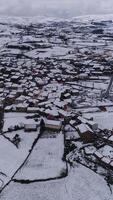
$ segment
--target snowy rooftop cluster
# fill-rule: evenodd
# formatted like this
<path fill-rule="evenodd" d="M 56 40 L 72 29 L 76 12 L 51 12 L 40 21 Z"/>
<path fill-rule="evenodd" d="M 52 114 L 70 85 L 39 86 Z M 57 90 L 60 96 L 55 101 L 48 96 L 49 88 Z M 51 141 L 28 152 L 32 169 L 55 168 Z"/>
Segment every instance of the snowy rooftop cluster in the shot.
<path fill-rule="evenodd" d="M 12 196 L 18 186 L 18 182 L 26 184 L 33 182 L 38 182 L 37 185 L 41 188 L 40 181 L 53 181 L 54 185 L 58 183 L 56 179 L 62 178 L 68 176 L 63 181 L 59 181 L 65 199 L 75 199 L 75 191 L 74 187 L 76 178 L 80 189 L 83 182 L 84 189 L 83 196 L 76 192 L 78 199 L 84 200 L 96 200 L 111 199 L 110 194 L 105 181 L 100 176 L 102 173 L 111 190 L 113 182 L 113 91 L 112 84 L 113 80 L 112 76 L 113 72 L 113 20 L 96 20 L 92 19 L 88 20 L 75 19 L 71 21 L 60 21 L 38 22 L 30 20 L 0 20 L 0 118 L 0 128 L 1 132 L 0 139 L 0 188 L 4 195 L 3 199 L 13 199 Z M 94 186 L 91 187 L 92 193 L 88 194 L 90 182 L 95 177 L 95 187 L 99 181 L 105 188 L 104 194 L 100 193 Z M 47 200 L 60 199 L 58 191 L 59 186 L 54 187 L 56 191 L 56 196 L 52 197 L 48 193 Z M 47 182 L 46 188 L 52 184 Z M 75 168 L 70 173 L 69 168 Z M 80 174 L 86 172 L 86 176 Z M 72 188 L 67 186 L 72 184 Z M 32 183 L 30 187 L 34 187 Z M 27 195 L 26 199 L 30 199 Z"/>

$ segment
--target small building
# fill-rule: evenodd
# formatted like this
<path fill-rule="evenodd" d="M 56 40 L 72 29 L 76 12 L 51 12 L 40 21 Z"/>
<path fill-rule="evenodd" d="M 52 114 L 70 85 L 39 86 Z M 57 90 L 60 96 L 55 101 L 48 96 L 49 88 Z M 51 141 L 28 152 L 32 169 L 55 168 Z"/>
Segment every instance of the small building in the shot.
<path fill-rule="evenodd" d="M 105 143 L 111 146 L 113 146 L 113 135 L 109 136 L 104 136 L 103 138 Z"/>
<path fill-rule="evenodd" d="M 106 107 L 104 105 L 100 105 L 102 106 L 99 106 L 100 111 L 105 112 L 107 111 Z"/>
<path fill-rule="evenodd" d="M 86 143 L 93 142 L 94 140 L 94 134 L 92 130 L 93 129 L 89 129 L 91 128 L 87 125 L 82 123 L 82 124 L 79 125 L 75 128 L 77 129 L 81 139 Z"/>
<path fill-rule="evenodd" d="M 61 118 L 65 118 L 70 116 L 69 115 L 68 112 L 61 109 L 58 110 L 58 111 Z"/>
<path fill-rule="evenodd" d="M 86 124 L 94 131 L 98 129 L 98 124 L 95 122 L 91 120 L 88 120 L 80 116 L 79 115 L 78 120 L 79 120 L 83 123 Z"/>
<path fill-rule="evenodd" d="M 37 125 L 35 124 L 25 124 L 24 127 L 24 131 L 27 132 L 37 131 Z"/>
<path fill-rule="evenodd" d="M 77 131 L 69 131 L 71 132 L 66 132 L 65 135 L 65 140 L 68 141 L 77 141 L 81 138 L 80 137 Z"/>
<path fill-rule="evenodd" d="M 98 129 L 98 124 L 93 121 L 89 120 L 91 121 L 87 121 L 87 123 L 92 130 L 94 131 Z"/>
<path fill-rule="evenodd" d="M 5 112 L 11 112 L 12 110 L 12 106 L 6 106 L 4 109 Z"/>
<path fill-rule="evenodd" d="M 17 105 L 16 106 L 16 111 L 19 112 L 26 112 L 27 110 L 28 104 L 26 103 L 21 103 Z"/>
<path fill-rule="evenodd" d="M 100 160 L 104 157 L 103 156 L 99 151 L 95 151 L 94 154 L 95 157 L 99 160 Z"/>
<path fill-rule="evenodd" d="M 104 156 L 101 160 L 103 163 L 104 164 L 108 166 L 109 166 L 109 165 L 111 161 L 112 160 L 108 157 L 106 157 Z"/>
<path fill-rule="evenodd" d="M 45 128 L 50 129 L 52 129 L 58 131 L 61 129 L 62 125 L 62 121 L 50 120 L 46 120 L 44 121 L 45 125 Z"/>
<path fill-rule="evenodd" d="M 95 152 L 94 151 L 94 156 L 95 156 L 102 166 L 107 167 L 113 169 L 113 148 L 111 146 L 107 145 L 105 145 L 105 146 Z"/>
<path fill-rule="evenodd" d="M 66 125 L 64 129 L 65 133 L 65 140 L 68 141 L 76 141 L 80 139 L 80 137 L 78 133 L 75 129 L 76 128 L 74 128 L 70 125 Z"/>
<path fill-rule="evenodd" d="M 108 139 L 108 144 L 113 146 L 113 135 L 111 135 Z"/>
<path fill-rule="evenodd" d="M 11 81 L 14 83 L 17 83 L 19 81 L 20 77 L 16 75 L 14 75 L 11 77 Z"/>
<path fill-rule="evenodd" d="M 27 113 L 37 113 L 39 110 L 39 108 L 33 107 L 27 107 Z"/>

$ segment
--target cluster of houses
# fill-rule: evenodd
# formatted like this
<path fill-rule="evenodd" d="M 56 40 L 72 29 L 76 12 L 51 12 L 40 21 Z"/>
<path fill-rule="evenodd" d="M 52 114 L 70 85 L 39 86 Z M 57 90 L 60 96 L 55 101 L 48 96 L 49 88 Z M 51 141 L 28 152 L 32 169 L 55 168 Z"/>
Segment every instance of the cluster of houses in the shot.
<path fill-rule="evenodd" d="M 1 95 L 0 103 L 3 105 L 6 112 L 12 111 L 21 112 L 36 113 L 41 110 L 45 110 L 45 113 L 49 113 L 55 115 L 54 109 L 50 113 L 51 107 L 59 107 L 59 112 L 63 114 L 63 112 L 62 108 L 66 107 L 68 103 L 71 103 L 70 95 L 68 91 L 66 91 L 70 89 L 70 87 L 67 87 L 63 86 L 63 83 L 57 84 L 59 83 L 55 80 L 50 81 L 50 77 L 46 74 L 46 78 L 42 73 L 47 73 L 47 71 L 46 67 L 40 70 L 40 66 L 36 65 L 32 71 L 32 69 L 27 69 L 27 60 L 26 62 L 26 66 L 17 66 L 15 69 L 15 66 L 11 67 L 5 67 L 1 66 L 0 69 L 1 73 L 0 82 L 0 97 Z M 64 97 L 62 97 L 64 101 L 60 101 L 61 95 Z M 50 75 L 54 76 L 54 73 Z M 52 105 L 54 101 L 54 106 L 52 106 Z M 56 110 L 56 116 L 58 115 Z M 32 68 L 32 62 L 31 64 L 31 68 Z M 48 72 L 49 73 L 50 69 Z"/>
<path fill-rule="evenodd" d="M 94 151 L 94 155 L 98 161 L 99 162 L 101 162 L 99 163 L 105 167 L 109 167 L 107 168 L 113 169 L 113 147 L 108 145 L 106 145 L 102 148 L 101 148 L 95 152 Z M 111 136 L 112 137 L 113 139 L 113 136 Z"/>
<path fill-rule="evenodd" d="M 112 71 L 113 59 L 113 43 L 112 28 L 113 22 L 105 22 L 102 26 L 98 23 L 94 25 L 92 22 L 72 22 L 58 22 L 54 23 L 50 22 L 49 25 L 45 23 L 28 25 L 6 24 L 2 24 L 0 37 L 3 39 L 0 45 L 0 108 L 3 108 L 3 113 L 12 112 L 26 113 L 30 116 L 36 116 L 40 122 L 43 118 L 44 127 L 58 132 L 63 131 L 65 138 L 65 142 L 75 143 L 79 141 L 83 144 L 93 144 L 101 138 L 104 145 L 101 153 L 101 148 L 95 150 L 94 155 L 96 159 L 113 167 L 113 161 L 109 154 L 107 157 L 103 153 L 107 143 L 109 152 L 112 151 L 113 137 L 111 133 L 108 137 L 98 136 L 99 130 L 98 123 L 91 119 L 84 118 L 82 114 L 86 112 L 105 112 L 109 106 L 113 106 L 113 101 L 102 99 L 101 93 L 107 88 Z M 37 131 L 39 124 L 34 119 L 34 123 L 25 123 L 21 128 L 23 128 L 25 132 Z M 109 31 L 107 31 L 107 26 L 109 26 Z"/>
<path fill-rule="evenodd" d="M 60 115 L 67 116 L 66 110 L 69 109 L 68 105 L 71 105 L 72 109 L 78 106 L 91 106 L 93 102 L 96 105 L 95 97 L 99 91 L 100 94 L 102 88 L 98 91 L 98 87 L 94 87 L 97 83 L 101 84 L 104 79 L 106 88 L 106 78 L 112 71 L 112 50 L 110 49 L 111 43 L 109 41 L 110 37 L 108 32 L 108 41 L 104 34 L 104 30 L 106 32 L 106 25 L 101 33 L 95 32 L 96 28 L 93 24 L 86 24 L 87 30 L 83 28 L 82 25 L 77 22 L 72 23 L 64 22 L 61 26 L 61 22 L 51 23 L 49 26 L 45 24 L 37 24 L 30 26 L 13 25 L 13 32 L 9 24 L 3 24 L 3 40 L 0 52 L 0 102 L 3 106 L 6 112 L 14 111 L 19 112 L 25 112 L 32 113 L 43 112 L 52 116 L 57 117 Z M 8 36 L 5 28 L 6 28 L 10 31 Z M 91 46 L 87 46 L 90 42 Z M 86 93 L 84 96 L 84 90 Z M 8 40 L 6 44 L 6 39 Z"/>
<path fill-rule="evenodd" d="M 39 124 L 40 126 L 44 126 L 44 128 L 48 130 L 52 130 L 60 132 L 60 131 L 62 128 L 62 121 L 54 120 L 42 119 L 43 121 L 43 125 L 41 123 Z M 29 123 L 27 124 L 28 123 L 24 124 L 24 131 L 27 132 L 37 131 L 38 126 L 37 122 L 35 125 L 35 123 L 31 124 Z"/>
<path fill-rule="evenodd" d="M 78 134 L 81 139 L 84 143 L 89 143 L 94 141 L 95 139 L 95 135 L 97 134 L 95 134 L 98 129 L 98 124 L 96 123 L 92 120 L 88 120 L 80 116 L 77 116 L 76 119 L 71 119 L 70 121 L 70 125 L 73 127 L 74 131 L 78 132 Z"/>

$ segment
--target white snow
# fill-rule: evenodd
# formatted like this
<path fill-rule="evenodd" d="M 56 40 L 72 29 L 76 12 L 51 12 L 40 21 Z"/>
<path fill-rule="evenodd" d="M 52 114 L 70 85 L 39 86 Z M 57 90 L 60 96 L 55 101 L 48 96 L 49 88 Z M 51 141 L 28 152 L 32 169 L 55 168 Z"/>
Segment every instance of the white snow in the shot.
<path fill-rule="evenodd" d="M 18 125 L 22 123 L 23 124 L 27 123 L 28 125 L 28 123 L 33 124 L 34 122 L 34 120 L 33 119 L 29 119 L 29 120 L 25 118 L 28 114 L 29 115 L 30 114 L 23 113 L 19 113 L 13 112 L 15 113 L 12 112 L 10 113 L 5 113 L 4 119 L 4 123 L 3 132 L 8 130 L 8 128 L 12 126 L 15 127 L 13 126 Z"/>
<path fill-rule="evenodd" d="M 100 200 L 111 200 L 113 199 L 113 195 L 110 191 L 106 183 L 101 176 L 100 176 L 96 174 L 90 170 L 82 166 L 78 166 L 71 170 L 69 175 L 67 178 L 59 180 L 53 181 L 36 183 L 24 185 L 18 184 L 12 182 L 4 191 L 2 195 L 2 200 L 11 200 L 15 198 L 17 200 L 23 199 L 26 200 L 32 200 L 30 199 L 37 200 L 45 200 L 43 199 L 50 200 Z"/>
<path fill-rule="evenodd" d="M 99 113 L 95 113 L 89 114 L 91 113 L 85 114 L 84 113 L 84 117 L 89 118 L 93 117 L 94 122 L 96 122 L 99 126 L 99 128 L 104 129 L 108 129 L 112 130 L 113 126 L 113 113 L 105 112 L 101 112 Z"/>
<path fill-rule="evenodd" d="M 28 154 L 27 148 L 26 150 L 25 148 L 23 152 L 23 149 L 17 149 L 15 145 L 14 145 L 2 136 L 0 136 L 0 171 L 1 172 L 5 174 L 7 176 L 4 176 L 0 173 L 0 179 L 4 182 L 4 185 L 9 181 L 16 171 L 24 161 Z"/>
<path fill-rule="evenodd" d="M 16 179 L 32 180 L 45 179 L 58 177 L 60 176 L 63 169 L 65 170 L 66 168 L 66 163 L 62 161 L 63 153 L 64 151 L 63 136 L 64 135 L 60 134 L 55 138 L 47 138 L 39 139 L 31 155 L 28 160 L 26 165 L 20 170 L 16 176 Z"/>

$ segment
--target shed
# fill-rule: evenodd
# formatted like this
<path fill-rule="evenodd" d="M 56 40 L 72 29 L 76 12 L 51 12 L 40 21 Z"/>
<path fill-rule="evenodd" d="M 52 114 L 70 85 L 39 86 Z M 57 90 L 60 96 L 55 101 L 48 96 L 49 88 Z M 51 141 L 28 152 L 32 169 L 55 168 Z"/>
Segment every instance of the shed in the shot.
<path fill-rule="evenodd" d="M 81 123 L 83 124 L 78 125 L 76 128 L 77 129 L 80 136 L 83 141 L 87 143 L 88 142 L 92 142 L 94 139 L 94 134 L 92 130 L 93 129 L 90 129 L 88 125 Z"/>
<path fill-rule="evenodd" d="M 93 121 L 89 120 L 91 121 L 87 121 L 87 123 L 92 130 L 94 131 L 98 129 L 98 124 Z"/>
<path fill-rule="evenodd" d="M 50 120 L 45 120 L 45 128 L 52 129 L 59 131 L 61 129 L 62 125 L 62 121 Z"/>
<path fill-rule="evenodd" d="M 25 124 L 24 127 L 24 131 L 27 132 L 37 131 L 37 125 L 35 124 Z"/>

